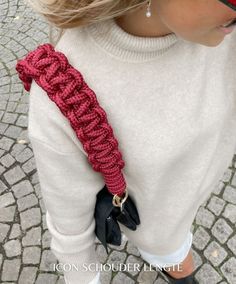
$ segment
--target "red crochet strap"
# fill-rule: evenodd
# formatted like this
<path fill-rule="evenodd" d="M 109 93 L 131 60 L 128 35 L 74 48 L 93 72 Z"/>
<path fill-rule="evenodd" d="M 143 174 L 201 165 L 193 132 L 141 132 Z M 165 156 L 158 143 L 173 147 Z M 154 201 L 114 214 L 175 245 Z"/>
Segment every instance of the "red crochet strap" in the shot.
<path fill-rule="evenodd" d="M 88 159 L 94 170 L 102 173 L 109 192 L 122 196 L 125 191 L 126 183 L 121 170 L 124 166 L 121 153 L 118 149 L 118 142 L 114 136 L 111 126 L 109 125 L 105 111 L 100 107 L 95 94 L 93 90 L 89 88 L 80 72 L 70 65 L 66 57 L 63 53 L 55 51 L 53 46 L 47 43 L 39 46 L 33 51 L 29 52 L 25 58 L 17 62 L 16 67 L 19 77 L 23 82 L 26 91 L 30 91 L 32 80 L 33 80 L 46 91 L 50 99 L 55 102 L 64 116 L 67 117 L 71 125 L 82 144 L 84 149 L 88 155 Z"/>

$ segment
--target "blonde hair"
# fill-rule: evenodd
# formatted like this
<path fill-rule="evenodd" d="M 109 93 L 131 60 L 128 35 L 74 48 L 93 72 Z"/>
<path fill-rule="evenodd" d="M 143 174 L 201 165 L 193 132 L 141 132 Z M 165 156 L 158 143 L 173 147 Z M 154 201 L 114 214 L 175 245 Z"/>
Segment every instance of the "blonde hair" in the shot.
<path fill-rule="evenodd" d="M 75 27 L 82 26 L 117 17 L 128 13 L 142 6 L 149 1 L 145 0 L 132 0 L 128 1 L 122 0 L 26 0 L 27 3 L 38 13 L 44 16 L 49 23 L 49 37 L 50 43 L 55 45 L 59 40 L 66 29 Z M 59 30 L 58 38 L 54 41 L 52 34 L 53 30 L 53 26 Z"/>

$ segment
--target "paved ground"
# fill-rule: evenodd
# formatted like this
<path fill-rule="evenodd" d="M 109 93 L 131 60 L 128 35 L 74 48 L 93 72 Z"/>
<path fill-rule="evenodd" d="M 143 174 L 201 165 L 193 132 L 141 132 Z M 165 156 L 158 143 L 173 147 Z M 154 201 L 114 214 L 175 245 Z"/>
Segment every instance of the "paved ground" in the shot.
<path fill-rule="evenodd" d="M 64 283 L 62 275 L 58 272 L 53 270 L 53 265 L 57 262 L 49 247 L 51 237 L 45 222 L 45 210 L 40 193 L 40 187 L 35 166 L 35 162 L 30 142 L 27 136 L 27 116 L 29 95 L 23 92 L 23 88 L 14 68 L 17 60 L 41 43 L 47 42 L 48 27 L 43 20 L 34 14 L 31 9 L 26 7 L 22 1 L 12 0 L 1 0 L 0 5 L 0 89 L 0 235 L 0 283 L 38 284 L 43 283 Z M 231 283 L 236 283 L 236 181 L 235 166 L 236 157 L 233 158 L 231 166 L 227 170 L 207 202 L 200 207 L 192 228 L 194 235 L 193 247 L 194 253 L 194 260 L 197 267 L 195 276 L 200 284 Z M 162 284 L 166 283 L 156 270 L 145 271 L 144 266 L 145 262 L 141 259 L 135 247 L 130 243 L 124 242 L 120 248 L 111 247 L 108 257 L 101 245 L 97 243 L 97 252 L 102 263 L 139 263 L 142 270 L 114 273 L 110 271 L 102 273 L 102 284 L 109 283 L 115 284 L 128 283 Z"/>

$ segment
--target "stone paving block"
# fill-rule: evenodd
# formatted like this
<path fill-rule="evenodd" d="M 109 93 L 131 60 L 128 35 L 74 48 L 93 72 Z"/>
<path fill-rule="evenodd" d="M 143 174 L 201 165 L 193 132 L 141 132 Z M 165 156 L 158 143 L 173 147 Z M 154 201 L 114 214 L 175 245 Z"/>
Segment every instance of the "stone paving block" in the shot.
<path fill-rule="evenodd" d="M 28 180 L 25 180 L 21 181 L 21 182 L 17 184 L 12 187 L 12 191 L 13 191 L 16 198 L 20 198 L 28 194 L 33 192 L 34 191 L 33 187 L 29 181 Z"/>
<path fill-rule="evenodd" d="M 52 237 L 49 231 L 47 230 L 43 233 L 42 242 L 42 247 L 45 248 L 50 248 L 50 245 Z M 98 257 L 101 257 L 100 260 L 101 262 L 102 257 L 99 255 L 99 254 L 98 252 Z M 104 250 L 105 252 L 105 249 L 103 246 Z"/>
<path fill-rule="evenodd" d="M 18 116 L 18 114 L 7 112 L 6 111 L 2 119 L 2 122 L 7 123 L 14 124 Z"/>
<path fill-rule="evenodd" d="M 235 172 L 232 179 L 231 184 L 236 187 L 236 172 Z M 236 161 L 235 163 L 235 168 L 236 166 Z"/>
<path fill-rule="evenodd" d="M 216 242 L 214 241 L 212 241 L 204 251 L 204 254 L 208 260 L 210 260 L 213 265 L 215 266 L 219 266 L 222 262 L 227 256 L 228 255 L 225 249 Z"/>
<path fill-rule="evenodd" d="M 41 249 L 38 247 L 25 247 L 23 251 L 23 263 L 26 264 L 39 264 L 41 255 Z"/>
<path fill-rule="evenodd" d="M 7 168 L 11 166 L 13 163 L 14 165 L 15 160 L 9 153 L 5 155 L 6 156 L 1 157 L 0 162 L 3 166 Z"/>
<path fill-rule="evenodd" d="M 0 254 L 0 268 L 1 268 L 3 260 L 3 256 L 4 255 Z"/>
<path fill-rule="evenodd" d="M 9 125 L 10 124 L 1 123 L 0 121 L 0 134 L 1 132 L 3 134 L 6 130 Z M 1 121 L 3 114 L 2 110 L 0 113 L 0 120 Z"/>
<path fill-rule="evenodd" d="M 227 185 L 224 191 L 223 196 L 224 200 L 225 200 L 231 203 L 236 204 L 236 189 L 229 185 Z"/>
<path fill-rule="evenodd" d="M 227 245 L 231 251 L 232 251 L 235 256 L 236 254 L 236 235 L 235 235 L 230 239 L 228 240 Z"/>
<path fill-rule="evenodd" d="M 220 180 L 224 182 L 229 182 L 231 178 L 232 174 L 232 170 L 231 169 L 227 169 L 224 173 L 222 178 Z"/>
<path fill-rule="evenodd" d="M 0 223 L 0 243 L 3 242 L 6 237 L 6 234 L 7 236 L 9 229 L 10 231 L 10 225 L 6 224 Z"/>
<path fill-rule="evenodd" d="M 192 253 L 193 257 L 194 265 L 196 269 L 201 266 L 203 262 L 202 261 L 201 257 L 192 247 Z"/>
<path fill-rule="evenodd" d="M 12 156 L 16 158 L 18 154 L 19 155 L 26 147 L 26 145 L 24 144 L 17 143 L 12 147 L 11 154 Z"/>
<path fill-rule="evenodd" d="M 18 278 L 21 262 L 20 259 L 15 259 L 9 260 L 5 259 L 3 263 L 3 266 L 1 278 L 2 281 L 16 281 Z"/>
<path fill-rule="evenodd" d="M 7 188 L 7 187 L 0 179 L 0 194 L 4 192 Z"/>
<path fill-rule="evenodd" d="M 16 206 L 9 206 L 5 208 L 0 208 L 0 222 L 12 222 L 14 219 L 15 212 L 16 208 Z"/>
<path fill-rule="evenodd" d="M 27 246 L 41 245 L 41 234 L 42 230 L 41 227 L 35 227 L 33 228 L 32 228 L 28 231 L 27 231 L 25 236 L 22 239 L 22 244 L 24 247 Z"/>
<path fill-rule="evenodd" d="M 118 272 L 113 279 L 111 283 L 114 284 L 135 284 L 135 281 L 122 272 Z"/>
<path fill-rule="evenodd" d="M 11 240 L 7 242 L 3 245 L 7 258 L 8 257 L 12 257 L 17 256 L 21 254 L 21 244 L 19 240 Z"/>
<path fill-rule="evenodd" d="M 231 257 L 230 259 L 221 266 L 221 270 L 223 274 L 228 281 L 229 284 L 235 284 L 236 282 L 236 259 L 235 257 Z"/>
<path fill-rule="evenodd" d="M 56 283 L 57 284 L 66 284 L 63 276 L 60 276 Z M 108 284 L 108 283 L 107 282 L 107 284 Z"/>
<path fill-rule="evenodd" d="M 15 200 L 12 193 L 11 192 L 7 192 L 9 193 L 6 193 L 2 195 L 1 194 L 0 203 L 0 208 L 2 208 L 7 207 L 7 206 L 15 203 Z"/>
<path fill-rule="evenodd" d="M 23 163 L 29 159 L 33 156 L 33 153 L 31 149 L 27 148 L 26 148 L 18 154 L 16 156 L 16 160 L 21 163 Z"/>
<path fill-rule="evenodd" d="M 0 140 L 0 148 L 4 150 L 9 151 L 11 147 L 14 143 L 14 140 L 10 139 L 6 137 L 2 137 Z"/>
<path fill-rule="evenodd" d="M 219 216 L 221 213 L 226 203 L 224 200 L 218 197 L 214 196 L 211 197 L 213 198 L 211 198 L 209 203 L 207 207 L 216 215 Z"/>
<path fill-rule="evenodd" d="M 133 276 L 137 275 L 142 269 L 142 267 L 144 263 L 142 259 L 138 257 L 132 256 L 134 255 L 129 255 L 125 263 L 127 265 L 127 269 L 126 271 Z"/>
<path fill-rule="evenodd" d="M 28 113 L 29 105 L 27 104 L 22 103 L 21 105 L 20 103 L 17 107 L 15 111 L 16 113 L 20 113 L 27 114 Z"/>
<path fill-rule="evenodd" d="M 127 256 L 128 255 L 124 252 L 121 252 L 117 251 L 113 250 L 115 251 L 112 251 L 108 258 L 107 263 L 109 264 L 113 264 L 115 268 L 116 267 L 119 266 L 122 262 L 123 264 L 125 260 Z"/>
<path fill-rule="evenodd" d="M 53 254 L 51 250 L 44 250 L 42 254 L 42 256 L 40 266 L 40 270 L 45 271 L 54 271 L 54 264 L 58 263 L 57 262 L 57 259 L 54 254 Z"/>
<path fill-rule="evenodd" d="M 200 207 L 197 213 L 195 220 L 196 223 L 205 227 L 210 228 L 211 228 L 211 227 L 215 220 L 215 216 L 208 210 L 203 207 Z"/>
<path fill-rule="evenodd" d="M 57 276 L 52 274 L 46 273 L 42 273 L 40 274 L 39 274 L 35 283 L 36 284 L 55 284 L 57 280 Z"/>
<path fill-rule="evenodd" d="M 17 139 L 22 131 L 22 128 L 14 125 L 10 125 L 4 133 L 5 136 L 16 139 L 16 137 Z"/>
<path fill-rule="evenodd" d="M 158 274 L 157 271 L 151 269 L 150 266 L 144 266 L 144 267 L 139 274 L 137 279 L 138 283 L 145 284 L 153 284 Z"/>
<path fill-rule="evenodd" d="M 36 206 L 34 205 L 38 204 L 38 200 L 35 194 L 32 193 L 32 194 L 25 196 L 17 200 L 18 210 L 21 211 L 22 211 L 31 207 Z"/>
<path fill-rule="evenodd" d="M 33 209 L 29 209 L 21 213 L 20 214 L 21 226 L 23 230 L 25 230 L 33 226 L 39 225 L 41 222 L 41 213 L 39 208 L 31 208 Z"/>
<path fill-rule="evenodd" d="M 0 165 L 0 175 L 2 175 L 6 170 L 6 168 Z"/>
<path fill-rule="evenodd" d="M 28 127 L 28 117 L 25 115 L 20 115 L 16 122 L 16 125 L 19 126 L 24 127 Z"/>
<path fill-rule="evenodd" d="M 111 282 L 112 274 L 112 270 L 107 270 L 109 271 L 102 270 L 100 274 L 100 280 L 101 284 L 110 284 Z"/>
<path fill-rule="evenodd" d="M 210 237 L 206 230 L 202 227 L 200 225 L 193 236 L 193 244 L 196 248 L 201 250 L 205 248 L 210 239 Z"/>
<path fill-rule="evenodd" d="M 103 263 L 105 262 L 108 257 L 108 256 L 105 249 L 103 245 L 98 245 L 96 249 L 96 253 L 98 257 L 100 262 Z"/>
<path fill-rule="evenodd" d="M 24 171 L 24 172 L 28 174 L 29 173 L 34 170 L 35 170 L 36 166 L 35 160 L 33 156 L 32 158 L 27 161 L 27 162 L 23 164 L 22 168 Z"/>
<path fill-rule="evenodd" d="M 34 284 L 35 282 L 37 270 L 38 270 L 37 267 L 32 267 L 28 266 L 30 267 L 24 267 L 20 275 L 19 279 L 18 284 Z"/>
<path fill-rule="evenodd" d="M 14 112 L 15 108 L 17 107 L 17 103 L 15 102 L 8 102 L 6 110 L 8 112 Z"/>
<path fill-rule="evenodd" d="M 200 283 L 198 284 L 215 284 L 219 282 L 222 278 L 219 274 L 212 266 L 207 263 L 205 263 L 199 270 L 195 275 L 196 280 Z"/>
<path fill-rule="evenodd" d="M 140 253 L 137 247 L 133 245 L 130 241 L 127 242 L 127 246 L 126 248 L 128 253 L 133 255 L 138 256 L 140 257 Z"/>
<path fill-rule="evenodd" d="M 40 206 L 41 209 L 43 214 L 47 213 L 46 212 L 45 204 L 43 198 L 40 198 L 39 202 Z"/>
<path fill-rule="evenodd" d="M 233 232 L 233 230 L 227 223 L 223 218 L 219 218 L 221 219 L 218 219 L 212 228 L 212 232 L 215 237 L 221 242 L 219 243 L 225 243 L 226 241 Z"/>
<path fill-rule="evenodd" d="M 21 233 L 20 225 L 16 223 L 12 225 L 11 233 L 10 234 L 9 239 L 13 239 L 18 237 L 22 234 Z"/>
<path fill-rule="evenodd" d="M 222 214 L 225 218 L 229 219 L 232 223 L 236 223 L 236 205 L 231 204 L 227 204 L 223 213 Z"/>
<path fill-rule="evenodd" d="M 26 177 L 25 173 L 24 173 L 19 165 L 18 165 L 13 168 L 7 171 L 4 175 L 4 177 L 9 184 L 12 185 L 14 184 L 25 177 Z"/>

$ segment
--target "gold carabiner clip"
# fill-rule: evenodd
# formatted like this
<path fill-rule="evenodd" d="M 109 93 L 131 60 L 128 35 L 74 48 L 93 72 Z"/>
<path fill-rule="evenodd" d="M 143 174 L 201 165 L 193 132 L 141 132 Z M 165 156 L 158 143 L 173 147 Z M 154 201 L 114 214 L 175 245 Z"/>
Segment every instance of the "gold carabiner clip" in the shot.
<path fill-rule="evenodd" d="M 117 207 L 121 207 L 122 210 L 123 204 L 126 200 L 128 197 L 128 191 L 126 188 L 125 195 L 124 197 L 121 197 L 116 194 L 113 196 L 113 200 L 112 201 L 113 205 Z"/>

